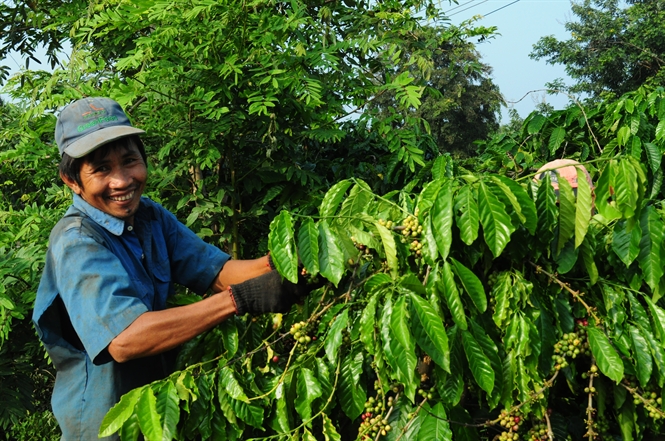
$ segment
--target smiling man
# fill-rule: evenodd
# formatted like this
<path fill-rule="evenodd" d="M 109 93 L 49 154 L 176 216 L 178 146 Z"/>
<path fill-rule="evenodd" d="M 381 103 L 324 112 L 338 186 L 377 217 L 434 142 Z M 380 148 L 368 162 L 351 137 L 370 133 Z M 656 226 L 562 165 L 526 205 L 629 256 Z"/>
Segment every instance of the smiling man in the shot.
<path fill-rule="evenodd" d="M 309 292 L 311 286 L 283 281 L 268 256 L 252 260 L 229 260 L 229 255 L 203 241 L 161 206 L 142 195 L 147 181 L 146 155 L 140 136 L 144 131 L 133 127 L 119 104 L 109 98 L 85 98 L 70 104 L 61 111 L 56 124 L 55 136 L 61 156 L 59 175 L 74 194 L 72 205 L 51 232 L 44 270 L 36 298 L 33 321 L 57 371 L 52 403 L 54 413 L 63 433 L 62 440 L 96 440 L 103 417 L 122 395 L 132 389 L 165 377 L 174 371 L 175 352 L 180 345 L 235 314 L 285 312 L 302 296 Z M 174 293 L 174 284 L 180 284 L 197 293 L 212 292 L 211 296 L 191 305 L 167 309 L 167 298 Z"/>

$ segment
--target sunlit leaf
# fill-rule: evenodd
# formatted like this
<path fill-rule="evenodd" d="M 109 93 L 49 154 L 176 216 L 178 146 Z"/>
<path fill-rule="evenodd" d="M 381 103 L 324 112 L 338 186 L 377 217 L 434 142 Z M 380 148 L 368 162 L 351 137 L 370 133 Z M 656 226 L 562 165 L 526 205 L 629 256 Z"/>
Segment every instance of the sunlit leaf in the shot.
<path fill-rule="evenodd" d="M 489 394 L 493 391 L 495 376 L 489 360 L 478 343 L 473 335 L 468 331 L 462 331 L 462 338 L 464 349 L 471 371 L 476 382 L 483 390 Z"/>
<path fill-rule="evenodd" d="M 275 217 L 271 223 L 268 239 L 272 260 L 276 268 L 282 275 L 293 283 L 297 283 L 298 277 L 298 257 L 295 247 L 294 233 L 292 221 L 290 213 L 286 211 L 282 211 L 279 215 Z"/>
<path fill-rule="evenodd" d="M 590 326 L 587 329 L 589 343 L 592 353 L 596 360 L 600 371 L 618 384 L 623 378 L 624 370 L 623 363 L 621 359 L 605 334 L 600 329 Z"/>
<path fill-rule="evenodd" d="M 310 275 L 314 276 L 319 273 L 319 229 L 311 218 L 306 218 L 302 223 L 298 232 L 298 255 L 303 265 L 307 270 Z"/>
<path fill-rule="evenodd" d="M 451 268 L 460 281 L 465 290 L 478 310 L 482 313 L 487 309 L 487 297 L 482 283 L 478 277 L 469 269 L 455 259 L 451 258 L 450 260 L 453 264 Z"/>
<path fill-rule="evenodd" d="M 460 232 L 460 239 L 469 246 L 477 239 L 479 227 L 479 216 L 478 205 L 474 194 L 472 185 L 468 184 L 461 187 L 455 196 L 454 209 L 456 224 Z"/>
<path fill-rule="evenodd" d="M 483 230 L 485 241 L 493 254 L 495 258 L 499 256 L 510 240 L 510 236 L 514 230 L 511 220 L 506 211 L 504 206 L 492 192 L 487 187 L 483 182 L 480 182 L 478 188 L 478 201 L 481 225 L 483 226 Z"/>
<path fill-rule="evenodd" d="M 319 213 L 321 217 L 329 217 L 334 215 L 347 190 L 352 184 L 352 180 L 342 180 L 331 187 L 325 195 L 319 207 Z"/>

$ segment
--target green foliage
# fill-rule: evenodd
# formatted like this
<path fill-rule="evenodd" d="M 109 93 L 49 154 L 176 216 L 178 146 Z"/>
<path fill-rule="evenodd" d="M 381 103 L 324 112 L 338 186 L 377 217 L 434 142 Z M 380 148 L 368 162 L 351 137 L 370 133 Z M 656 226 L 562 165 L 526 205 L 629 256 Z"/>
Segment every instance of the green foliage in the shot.
<path fill-rule="evenodd" d="M 540 439 L 544 427 L 558 437 L 611 439 L 619 433 L 626 439 L 646 439 L 663 431 L 662 389 L 664 382 L 665 311 L 661 255 L 665 214 L 659 201 L 649 196 L 660 194 L 659 169 L 649 168 L 662 154 L 650 162 L 635 154 L 632 141 L 618 143 L 615 137 L 626 115 L 622 111 L 630 98 L 645 118 L 639 142 L 661 147 L 652 122 L 664 92 L 642 90 L 596 109 L 571 109 L 548 116 L 531 115 L 525 122 L 521 151 L 507 149 L 511 157 L 530 162 L 518 168 L 518 161 L 495 162 L 494 152 L 508 143 L 500 135 L 489 144 L 480 164 L 485 169 L 494 164 L 496 172 L 476 172 L 456 164 L 449 173 L 381 196 L 357 178 L 339 182 L 327 192 L 316 215 L 282 212 L 272 225 L 270 236 L 303 252 L 305 268 L 328 268 L 309 275 L 330 281 L 285 316 L 234 319 L 232 325 L 242 337 L 239 351 L 209 350 L 207 359 L 133 394 L 151 394 L 169 384 L 181 391 L 183 377 L 191 380 L 179 398 L 180 417 L 173 439 L 187 439 L 196 433 L 238 439 L 416 439 L 425 427 L 444 439 L 518 439 Z M 531 182 L 534 159 L 549 155 L 551 126 L 567 121 L 566 135 L 593 142 L 586 165 L 594 175 L 594 189 L 581 183 L 576 195 L 563 183 L 557 199 L 547 177 L 539 183 Z M 237 430 L 224 435 L 211 424 L 192 433 L 186 430 L 210 411 L 193 410 L 192 396 L 200 397 L 201 386 L 230 369 L 244 394 L 234 399 L 253 406 L 272 422 L 258 430 L 248 412 L 238 413 L 232 402 L 216 406 L 225 394 L 214 390 L 204 399 Z M 132 415 L 150 411 L 139 399 L 119 404 L 108 414 L 105 427 L 119 428 L 132 424 Z M 284 274 L 300 269 L 289 251 L 272 255 Z M 318 254 L 312 252 L 314 232 L 319 232 Z M 570 115 L 593 115 L 580 122 Z M 352 386 L 375 384 L 374 390 Z M 583 132 L 597 126 L 606 130 Z"/>
<path fill-rule="evenodd" d="M 643 85 L 657 86 L 662 84 L 665 73 L 662 69 L 665 52 L 664 38 L 665 34 L 663 4 L 661 0 L 631 1 L 626 5 L 616 0 L 586 0 L 571 5 L 575 19 L 566 23 L 566 28 L 570 33 L 570 39 L 561 41 L 552 36 L 542 37 L 534 47 L 531 57 L 538 60 L 545 59 L 549 64 L 563 64 L 568 74 L 576 83 L 568 89 L 571 93 L 586 93 L 591 99 L 596 101 L 600 98 L 616 98 Z"/>

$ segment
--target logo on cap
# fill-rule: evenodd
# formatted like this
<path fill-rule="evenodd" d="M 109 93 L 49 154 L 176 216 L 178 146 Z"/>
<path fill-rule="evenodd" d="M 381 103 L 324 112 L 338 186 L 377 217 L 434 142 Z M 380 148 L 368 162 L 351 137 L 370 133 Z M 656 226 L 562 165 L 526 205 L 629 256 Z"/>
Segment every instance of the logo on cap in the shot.
<path fill-rule="evenodd" d="M 118 120 L 118 117 L 114 115 L 110 116 L 104 116 L 108 113 L 106 109 L 102 107 L 100 108 L 95 107 L 92 103 L 87 103 L 92 110 L 82 113 L 81 116 L 84 120 L 88 120 L 91 118 L 97 118 L 87 122 L 84 124 L 77 126 L 77 132 L 80 133 L 100 124 L 105 123 L 116 121 Z"/>

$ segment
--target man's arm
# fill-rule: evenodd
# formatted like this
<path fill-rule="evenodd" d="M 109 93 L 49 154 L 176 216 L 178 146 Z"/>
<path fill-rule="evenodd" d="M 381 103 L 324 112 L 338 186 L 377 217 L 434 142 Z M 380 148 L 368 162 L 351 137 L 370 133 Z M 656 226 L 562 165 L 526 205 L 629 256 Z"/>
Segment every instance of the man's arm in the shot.
<path fill-rule="evenodd" d="M 215 293 L 225 291 L 229 285 L 237 284 L 270 272 L 271 270 L 267 255 L 257 259 L 247 260 L 230 260 L 226 262 L 211 285 L 210 290 Z"/>
<path fill-rule="evenodd" d="M 158 354 L 176 347 L 188 341 L 225 320 L 236 312 L 235 304 L 228 289 L 199 302 L 191 304 L 159 311 L 151 311 L 143 313 L 112 341 L 108 347 L 108 351 L 115 361 L 122 362 L 137 358 Z"/>

